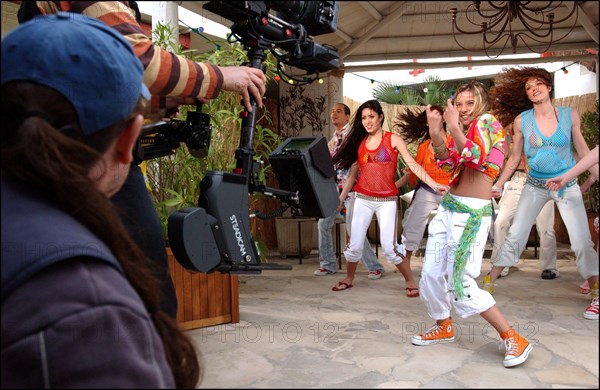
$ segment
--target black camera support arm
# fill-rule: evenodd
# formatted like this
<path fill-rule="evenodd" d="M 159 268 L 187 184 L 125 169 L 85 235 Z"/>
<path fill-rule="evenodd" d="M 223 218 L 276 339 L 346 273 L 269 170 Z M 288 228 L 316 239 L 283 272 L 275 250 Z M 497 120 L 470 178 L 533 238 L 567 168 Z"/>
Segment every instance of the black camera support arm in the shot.
<path fill-rule="evenodd" d="M 252 94 L 249 94 L 252 109 L 251 113 L 246 110 L 242 113 L 242 120 L 240 142 L 238 149 L 236 151 L 236 172 L 245 175 L 248 183 L 250 183 L 252 168 L 252 163 L 254 154 L 254 133 L 257 120 L 257 115 L 258 105 Z M 263 67 L 263 63 L 266 58 L 265 50 L 259 47 L 248 48 L 249 66 L 264 71 Z"/>
<path fill-rule="evenodd" d="M 236 151 L 236 167 L 233 172 L 207 171 L 200 184 L 199 208 L 188 208 L 173 213 L 169 218 L 168 232 L 173 252 L 180 264 L 189 269 L 207 273 L 215 271 L 226 273 L 258 274 L 264 269 L 290 270 L 290 265 L 262 264 L 251 234 L 249 219 L 248 194 L 257 190 L 253 176 L 254 164 L 254 133 L 257 120 L 258 104 L 250 94 L 252 111 L 242 111 L 242 123 L 239 147 Z M 263 70 L 263 65 L 266 55 L 261 47 L 248 48 L 249 66 Z M 281 196 L 284 191 L 278 191 Z"/>

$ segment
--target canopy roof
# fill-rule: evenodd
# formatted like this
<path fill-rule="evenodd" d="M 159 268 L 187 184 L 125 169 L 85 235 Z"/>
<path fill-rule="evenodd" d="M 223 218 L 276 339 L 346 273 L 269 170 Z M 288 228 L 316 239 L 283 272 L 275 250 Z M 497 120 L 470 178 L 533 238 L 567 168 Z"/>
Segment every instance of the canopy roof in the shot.
<path fill-rule="evenodd" d="M 433 1 L 429 2 L 397 1 L 340 1 L 337 32 L 315 36 L 314 41 L 336 47 L 346 70 L 358 71 L 415 68 L 411 61 L 426 62 L 432 59 L 447 58 L 446 62 L 422 63 L 418 68 L 434 68 L 466 66 L 465 57 L 484 57 L 477 65 L 504 64 L 506 60 L 488 58 L 497 56 L 499 52 L 495 47 L 488 51 L 489 57 L 485 54 L 482 34 L 457 35 L 457 39 L 468 51 L 458 45 L 453 36 L 450 8 L 457 7 L 457 22 L 461 28 L 472 31 L 478 28 L 468 23 L 465 11 L 472 1 Z M 556 22 L 562 19 L 576 6 L 576 14 L 563 22 L 555 24 L 555 37 L 566 35 L 562 40 L 551 45 L 547 51 L 560 56 L 562 61 L 595 61 L 598 48 L 598 30 L 599 6 L 597 2 L 558 2 L 530 1 L 528 6 L 538 6 L 551 3 L 558 6 L 554 11 Z M 202 8 L 205 1 L 186 1 L 179 4 L 196 13 L 223 24 L 228 24 L 227 20 Z M 381 62 L 387 60 L 412 60 L 405 64 L 362 64 L 358 67 L 352 63 L 367 61 Z M 515 52 L 519 54 L 532 52 L 518 39 Z M 523 63 L 548 62 L 548 58 L 529 58 L 518 62 Z M 514 32 L 524 31 L 520 20 L 514 20 L 511 26 Z M 491 8 L 488 2 L 480 2 L 482 10 L 489 12 Z M 542 53 L 547 45 L 535 44 L 534 49 Z M 513 54 L 510 41 L 502 54 Z M 532 23 L 539 34 L 547 29 Z M 472 18 L 475 12 L 469 12 Z M 531 12 L 527 12 L 531 16 L 536 16 Z M 494 1 L 499 4 L 506 2 Z"/>

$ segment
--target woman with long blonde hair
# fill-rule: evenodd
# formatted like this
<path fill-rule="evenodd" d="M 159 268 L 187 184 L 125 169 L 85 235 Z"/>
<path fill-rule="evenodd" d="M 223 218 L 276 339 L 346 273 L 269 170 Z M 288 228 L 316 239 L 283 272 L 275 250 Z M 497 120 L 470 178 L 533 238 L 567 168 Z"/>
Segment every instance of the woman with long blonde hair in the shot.
<path fill-rule="evenodd" d="M 447 107 L 442 116 L 439 111 L 428 108 L 429 130 L 435 155 L 441 166 L 453 171 L 449 192 L 444 196 L 435 216 L 429 225 L 429 234 L 420 282 L 421 297 L 431 318 L 437 323 L 423 334 L 412 336 L 412 343 L 419 346 L 455 342 L 455 333 L 451 315 L 452 307 L 463 319 L 478 313 L 494 327 L 504 342 L 506 351 L 503 363 L 505 367 L 511 367 L 524 363 L 533 347 L 509 325 L 490 293 L 478 287 L 475 279 L 479 276 L 486 242 L 492 221 L 491 191 L 493 182 L 501 170 L 506 151 L 505 131 L 501 124 L 489 111 L 488 95 L 483 84 L 473 81 L 458 88 L 455 100 L 449 99 Z M 450 140 L 446 143 L 442 136 L 442 124 L 445 120 Z"/>

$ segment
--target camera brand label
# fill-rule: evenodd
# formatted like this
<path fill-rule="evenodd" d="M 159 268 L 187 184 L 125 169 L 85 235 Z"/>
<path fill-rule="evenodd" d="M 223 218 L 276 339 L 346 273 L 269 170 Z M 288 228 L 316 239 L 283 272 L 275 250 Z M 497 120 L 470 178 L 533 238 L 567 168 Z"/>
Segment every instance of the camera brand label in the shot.
<path fill-rule="evenodd" d="M 235 215 L 231 215 L 230 218 L 231 224 L 236 238 L 240 253 L 242 257 L 246 256 L 245 244 L 239 227 L 239 224 Z"/>

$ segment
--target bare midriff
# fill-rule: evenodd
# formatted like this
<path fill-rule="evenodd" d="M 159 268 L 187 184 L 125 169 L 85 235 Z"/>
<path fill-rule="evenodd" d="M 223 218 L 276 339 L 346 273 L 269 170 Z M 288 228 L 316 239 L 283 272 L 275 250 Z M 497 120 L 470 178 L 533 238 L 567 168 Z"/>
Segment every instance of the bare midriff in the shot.
<path fill-rule="evenodd" d="M 491 190 L 493 183 L 493 179 L 481 172 L 466 167 L 461 173 L 457 183 L 454 184 L 450 190 L 450 193 L 454 195 L 468 197 L 490 200 L 491 198 Z"/>

